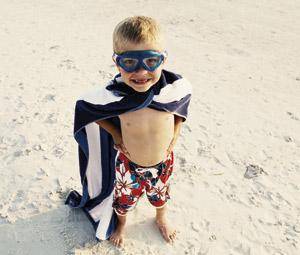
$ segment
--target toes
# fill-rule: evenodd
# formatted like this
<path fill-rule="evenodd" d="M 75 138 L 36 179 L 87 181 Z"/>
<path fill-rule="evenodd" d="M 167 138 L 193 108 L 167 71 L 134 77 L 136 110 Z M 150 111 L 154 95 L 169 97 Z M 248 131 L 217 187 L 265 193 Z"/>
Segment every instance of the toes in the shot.
<path fill-rule="evenodd" d="M 122 247 L 123 243 L 123 237 L 121 236 L 117 236 L 119 235 L 115 236 L 114 233 L 109 239 L 114 246 L 118 247 Z"/>
<path fill-rule="evenodd" d="M 123 241 L 122 239 L 116 239 L 114 243 L 115 246 L 119 248 L 122 247 Z"/>
<path fill-rule="evenodd" d="M 118 244 L 118 239 L 112 238 L 110 238 L 110 239 L 114 246 L 117 246 Z"/>
<path fill-rule="evenodd" d="M 115 245 L 115 240 L 116 239 L 112 238 L 110 239 L 113 245 Z"/>
<path fill-rule="evenodd" d="M 177 233 L 176 230 L 170 235 L 174 238 L 175 238 Z"/>
<path fill-rule="evenodd" d="M 174 231 L 170 236 L 171 242 L 173 243 L 175 241 L 176 237 L 176 231 Z"/>
<path fill-rule="evenodd" d="M 170 234 L 169 235 L 170 243 L 172 243 L 173 244 L 175 240 L 176 236 L 176 230 L 175 230 Z"/>
<path fill-rule="evenodd" d="M 163 224 L 162 226 L 158 221 L 157 223 L 159 230 L 161 233 L 166 242 L 173 244 L 176 238 L 177 231 L 175 230 L 171 230 L 172 228 L 167 225 Z"/>

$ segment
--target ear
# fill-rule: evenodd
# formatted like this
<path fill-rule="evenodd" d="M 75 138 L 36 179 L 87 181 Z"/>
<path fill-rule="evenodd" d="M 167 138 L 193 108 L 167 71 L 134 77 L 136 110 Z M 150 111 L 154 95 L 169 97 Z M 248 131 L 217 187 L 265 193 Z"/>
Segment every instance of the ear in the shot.
<path fill-rule="evenodd" d="M 119 72 L 121 73 L 121 67 L 116 64 L 116 66 Z"/>
<path fill-rule="evenodd" d="M 120 68 L 116 61 L 114 57 L 112 57 L 113 63 L 114 61 L 116 68 L 117 66 L 117 68 L 120 73 Z"/>

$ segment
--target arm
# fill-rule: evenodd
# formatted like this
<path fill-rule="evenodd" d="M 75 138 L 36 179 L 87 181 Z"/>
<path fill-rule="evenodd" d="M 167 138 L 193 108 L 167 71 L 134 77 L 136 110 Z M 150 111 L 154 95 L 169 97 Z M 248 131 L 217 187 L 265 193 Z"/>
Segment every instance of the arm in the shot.
<path fill-rule="evenodd" d="M 121 152 L 130 156 L 130 154 L 127 150 L 123 142 L 121 130 L 112 123 L 109 119 L 104 119 L 106 120 L 99 120 L 95 122 L 113 136 L 114 143 L 114 147 L 116 150 L 120 150 Z"/>
<path fill-rule="evenodd" d="M 179 137 L 181 126 L 183 121 L 182 117 L 175 115 L 174 116 L 174 134 L 169 146 L 167 150 L 168 155 L 173 149 L 173 147 L 174 147 L 178 137 Z"/>
<path fill-rule="evenodd" d="M 107 119 L 103 120 L 100 120 L 96 121 L 97 124 L 103 128 L 114 137 L 115 136 L 116 136 L 122 132 L 109 120 Z"/>
<path fill-rule="evenodd" d="M 179 137 L 181 126 L 183 121 L 182 117 L 175 115 L 174 116 L 174 138 L 175 136 L 177 140 L 178 135 Z"/>

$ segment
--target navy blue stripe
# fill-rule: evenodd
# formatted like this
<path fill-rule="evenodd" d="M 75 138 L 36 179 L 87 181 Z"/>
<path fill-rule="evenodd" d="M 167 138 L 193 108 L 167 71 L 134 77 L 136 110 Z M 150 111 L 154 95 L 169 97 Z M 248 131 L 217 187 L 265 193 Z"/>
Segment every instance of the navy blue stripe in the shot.
<path fill-rule="evenodd" d="M 178 101 L 169 102 L 165 104 L 166 103 L 161 103 L 153 101 L 148 107 L 151 108 L 162 111 L 166 110 L 174 113 L 175 114 L 177 113 L 183 117 L 183 123 L 186 119 L 188 114 L 188 106 L 190 102 L 191 96 L 191 94 L 188 94 L 180 100 Z"/>

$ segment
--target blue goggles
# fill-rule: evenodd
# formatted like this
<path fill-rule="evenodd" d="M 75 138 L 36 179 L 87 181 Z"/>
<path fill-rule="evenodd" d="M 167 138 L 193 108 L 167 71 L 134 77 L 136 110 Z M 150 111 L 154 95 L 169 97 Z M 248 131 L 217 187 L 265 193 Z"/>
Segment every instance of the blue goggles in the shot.
<path fill-rule="evenodd" d="M 150 50 L 143 50 L 139 51 L 128 51 L 121 54 L 117 54 L 115 53 L 113 54 L 113 58 L 119 66 L 125 70 L 127 72 L 134 72 L 138 70 L 142 67 L 146 70 L 150 71 L 151 72 L 156 70 L 161 64 L 167 56 L 167 52 L 165 51 L 161 53 L 156 51 Z"/>

